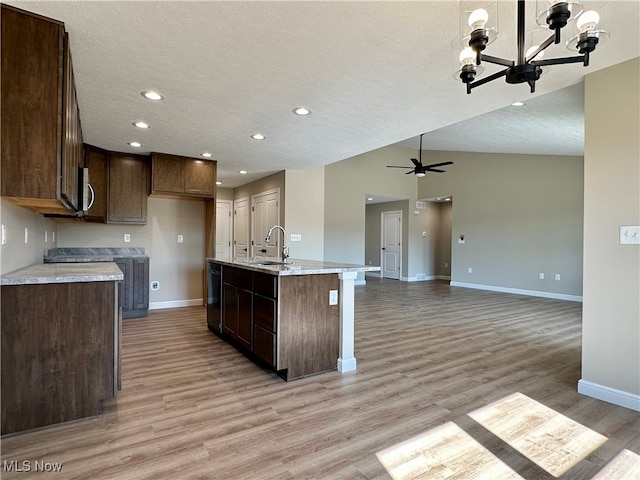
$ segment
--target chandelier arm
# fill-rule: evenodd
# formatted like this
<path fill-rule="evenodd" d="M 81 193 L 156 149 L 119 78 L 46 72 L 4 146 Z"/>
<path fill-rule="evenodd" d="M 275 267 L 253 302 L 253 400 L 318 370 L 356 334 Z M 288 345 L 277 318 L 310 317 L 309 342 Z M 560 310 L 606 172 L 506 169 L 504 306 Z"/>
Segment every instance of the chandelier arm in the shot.
<path fill-rule="evenodd" d="M 538 66 L 543 66 L 563 64 L 578 63 L 583 63 L 585 60 L 585 55 L 578 56 L 570 57 L 565 57 L 549 59 L 536 60 L 529 62 L 533 65 Z"/>
<path fill-rule="evenodd" d="M 498 57 L 490 56 L 492 55 L 481 54 L 481 60 L 486 62 L 500 65 L 508 67 L 514 66 L 514 61 L 509 60 Z"/>
<path fill-rule="evenodd" d="M 502 77 L 506 75 L 509 69 L 508 68 L 498 72 L 486 77 L 468 84 L 468 93 L 473 88 L 480 86 L 496 79 Z"/>
<path fill-rule="evenodd" d="M 529 57 L 525 58 L 525 63 L 528 63 L 535 58 L 538 54 L 544 50 L 553 43 L 555 43 L 555 34 L 552 34 L 549 38 L 542 43 Z"/>

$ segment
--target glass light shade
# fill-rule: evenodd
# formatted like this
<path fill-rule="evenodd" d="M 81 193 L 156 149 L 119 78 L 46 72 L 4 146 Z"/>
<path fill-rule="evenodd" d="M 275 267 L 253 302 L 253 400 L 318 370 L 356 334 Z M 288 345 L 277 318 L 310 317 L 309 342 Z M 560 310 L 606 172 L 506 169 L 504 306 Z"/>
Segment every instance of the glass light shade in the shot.
<path fill-rule="evenodd" d="M 459 56 L 460 63 L 463 65 L 470 65 L 475 63 L 476 58 L 476 54 L 472 48 L 470 47 L 465 47 L 462 51 Z"/>
<path fill-rule="evenodd" d="M 536 21 L 538 25 L 547 28 L 547 18 L 550 8 L 559 3 L 567 3 L 570 13 L 569 23 L 570 22 L 575 19 L 582 11 L 582 5 L 579 1 L 569 0 L 537 0 L 536 5 L 536 13 L 537 11 Z"/>
<path fill-rule="evenodd" d="M 416 175 L 414 176 L 419 177 L 424 177 L 426 174 L 423 172 L 418 172 L 414 174 Z"/>
<path fill-rule="evenodd" d="M 488 12 L 484 8 L 480 8 L 473 11 L 469 16 L 468 21 L 468 25 L 474 30 L 484 28 L 489 18 Z"/>
<path fill-rule="evenodd" d="M 600 20 L 600 16 L 597 12 L 593 10 L 583 12 L 577 19 L 576 22 L 577 28 L 583 33 L 590 30 L 593 30 Z"/>

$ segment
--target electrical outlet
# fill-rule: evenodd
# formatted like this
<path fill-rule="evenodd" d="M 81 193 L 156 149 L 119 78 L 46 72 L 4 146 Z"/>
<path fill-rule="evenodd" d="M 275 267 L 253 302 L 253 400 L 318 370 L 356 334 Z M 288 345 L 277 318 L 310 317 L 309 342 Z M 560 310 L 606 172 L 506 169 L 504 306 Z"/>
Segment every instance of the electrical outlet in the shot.
<path fill-rule="evenodd" d="M 545 276 L 544 273 L 540 272 L 539 274 L 539 278 L 540 280 L 544 280 Z"/>
<path fill-rule="evenodd" d="M 472 267 L 468 267 L 467 271 L 469 275 L 470 274 L 471 274 L 473 270 L 472 271 Z"/>
<path fill-rule="evenodd" d="M 554 279 L 555 277 L 555 281 L 560 281 L 561 277 L 561 275 L 557 273 L 556 272 Z"/>
<path fill-rule="evenodd" d="M 6 227 L 3 223 L 1 226 L 1 244 L 3 245 L 7 244 L 7 236 Z"/>
<path fill-rule="evenodd" d="M 131 235 L 129 233 L 125 233 L 124 236 L 124 242 L 128 242 L 127 243 L 131 241 Z"/>
<path fill-rule="evenodd" d="M 151 284 L 151 290 L 155 291 L 159 290 L 160 286 L 159 281 L 152 281 Z"/>
<path fill-rule="evenodd" d="M 177 238 L 178 243 L 183 243 L 184 240 L 183 235 L 178 235 Z"/>
<path fill-rule="evenodd" d="M 448 268 L 449 265 L 448 262 L 445 262 L 444 265 L 445 268 Z"/>
<path fill-rule="evenodd" d="M 337 305 L 338 303 L 338 290 L 330 290 L 329 295 L 329 305 Z"/>

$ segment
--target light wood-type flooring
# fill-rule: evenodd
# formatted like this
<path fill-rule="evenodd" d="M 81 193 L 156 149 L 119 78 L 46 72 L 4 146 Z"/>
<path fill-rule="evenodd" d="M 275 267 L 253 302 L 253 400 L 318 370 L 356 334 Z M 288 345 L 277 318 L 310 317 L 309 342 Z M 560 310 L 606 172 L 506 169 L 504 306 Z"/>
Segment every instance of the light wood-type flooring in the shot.
<path fill-rule="evenodd" d="M 581 304 L 571 302 L 452 287 L 441 281 L 411 283 L 369 278 L 366 286 L 356 286 L 356 344 L 357 371 L 344 374 L 334 372 L 287 382 L 258 366 L 207 330 L 204 306 L 151 311 L 147 318 L 123 320 L 122 389 L 117 399 L 106 406 L 103 416 L 2 439 L 2 479 L 248 479 L 391 479 L 380 459 L 394 450 L 409 458 L 402 445 L 412 445 L 419 457 L 400 467 L 394 478 L 496 478 L 495 472 L 507 471 L 526 479 L 554 479 L 535 459 L 544 457 L 545 435 L 532 460 L 469 415 L 515 394 L 523 394 L 547 414 L 581 425 L 607 439 L 588 454 L 561 467 L 560 479 L 592 479 L 615 457 L 626 459 L 627 466 L 608 466 L 609 477 L 626 480 L 640 453 L 640 413 L 577 394 L 576 390 L 581 374 Z M 527 421 L 522 421 L 507 407 L 504 421 L 518 423 L 518 441 L 528 443 Z M 551 431 L 548 444 L 551 456 L 574 439 L 557 439 Z M 61 463 L 61 472 L 36 472 L 37 462 Z M 31 471 L 16 472 L 16 467 L 27 466 Z M 508 436 L 508 427 L 496 431 Z"/>

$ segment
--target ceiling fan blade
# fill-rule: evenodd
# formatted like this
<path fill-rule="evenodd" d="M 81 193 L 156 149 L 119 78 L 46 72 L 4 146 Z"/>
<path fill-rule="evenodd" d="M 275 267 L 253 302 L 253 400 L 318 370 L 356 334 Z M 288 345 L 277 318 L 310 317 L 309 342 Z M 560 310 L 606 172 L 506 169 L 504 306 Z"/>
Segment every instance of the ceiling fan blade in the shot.
<path fill-rule="evenodd" d="M 437 169 L 433 169 L 428 167 L 425 167 L 426 171 L 433 172 L 444 173 L 447 171 Z"/>
<path fill-rule="evenodd" d="M 422 165 L 422 163 L 417 160 L 418 159 L 412 158 L 410 159 L 415 166 L 416 167 L 421 167 Z"/>
<path fill-rule="evenodd" d="M 415 169 L 412 170 L 406 173 L 407 174 L 413 174 L 415 173 Z"/>
<path fill-rule="evenodd" d="M 450 165 L 454 163 L 451 161 L 447 161 L 449 162 L 445 162 L 433 164 L 427 165 L 426 168 L 434 167 L 438 167 L 446 165 Z"/>
<path fill-rule="evenodd" d="M 406 168 L 411 169 L 414 167 L 406 166 L 401 166 L 387 165 L 387 168 Z"/>

